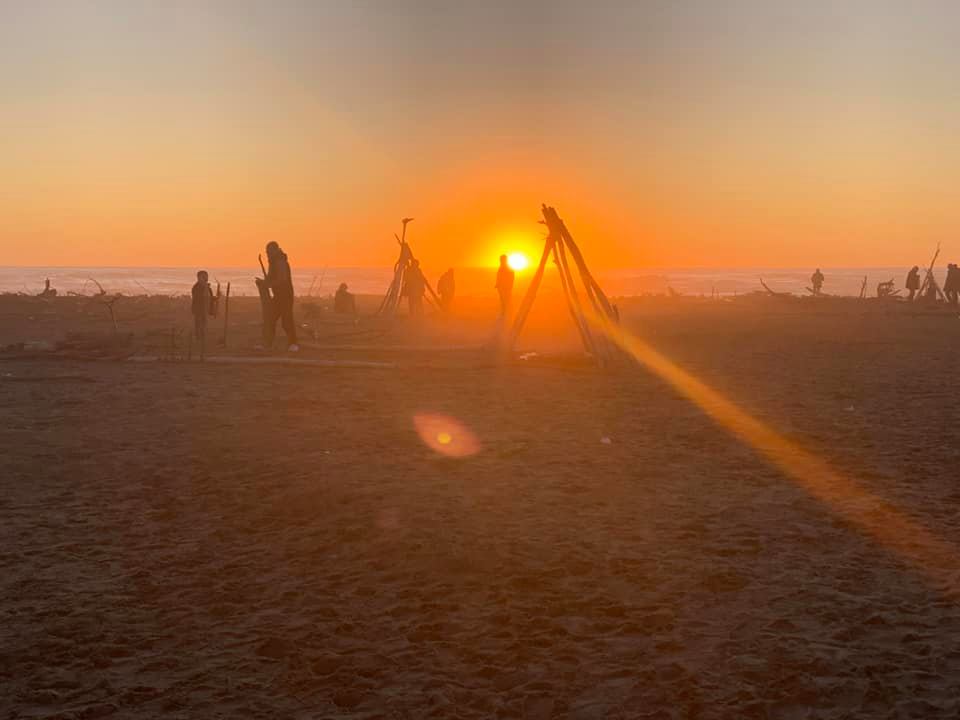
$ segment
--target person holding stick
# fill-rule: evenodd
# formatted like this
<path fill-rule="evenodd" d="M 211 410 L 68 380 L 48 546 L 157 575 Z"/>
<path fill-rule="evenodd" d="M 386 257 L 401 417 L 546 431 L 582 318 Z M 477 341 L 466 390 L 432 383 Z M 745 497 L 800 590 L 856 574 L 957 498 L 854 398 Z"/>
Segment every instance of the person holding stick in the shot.
<path fill-rule="evenodd" d="M 299 351 L 296 329 L 293 313 L 294 297 L 291 268 L 286 254 L 274 240 L 266 245 L 268 264 L 265 281 L 266 285 L 272 292 L 271 315 L 267 320 L 265 337 L 267 348 L 272 347 L 276 326 L 276 320 L 280 320 L 288 341 L 288 352 L 295 352 Z"/>

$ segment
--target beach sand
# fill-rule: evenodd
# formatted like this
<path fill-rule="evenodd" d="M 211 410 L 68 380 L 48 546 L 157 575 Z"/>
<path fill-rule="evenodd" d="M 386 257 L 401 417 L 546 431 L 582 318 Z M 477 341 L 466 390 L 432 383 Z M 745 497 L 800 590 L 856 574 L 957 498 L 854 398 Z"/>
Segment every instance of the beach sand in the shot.
<path fill-rule="evenodd" d="M 69 331 L 109 332 L 105 311 L 93 300 L 0 298 L 0 344 L 13 345 L 0 359 L 0 718 L 94 718 L 956 718 L 960 712 L 960 596 L 933 584 L 924 566 L 884 548 L 868 528 L 853 526 L 643 367 L 601 373 L 572 360 L 496 365 L 478 351 L 450 349 L 477 345 L 492 333 L 489 304 L 468 304 L 457 319 L 372 326 L 324 318 L 300 358 L 376 360 L 396 367 L 372 369 L 82 360 L 83 351 L 46 352 Z M 720 302 L 648 298 L 620 304 L 626 325 L 686 369 L 946 542 L 960 543 L 955 374 L 960 317 L 876 302 L 756 299 Z M 126 298 L 116 307 L 136 353 L 158 356 L 189 320 L 183 299 Z M 477 438 L 478 453 L 448 458 L 421 442 L 412 419 L 418 414 L 451 416 Z M 533 325 L 521 344 L 528 349 L 571 350 L 575 337 L 561 315 Z M 236 302 L 231 354 L 255 356 L 256 305 Z M 445 351 L 398 350 L 430 343 Z"/>

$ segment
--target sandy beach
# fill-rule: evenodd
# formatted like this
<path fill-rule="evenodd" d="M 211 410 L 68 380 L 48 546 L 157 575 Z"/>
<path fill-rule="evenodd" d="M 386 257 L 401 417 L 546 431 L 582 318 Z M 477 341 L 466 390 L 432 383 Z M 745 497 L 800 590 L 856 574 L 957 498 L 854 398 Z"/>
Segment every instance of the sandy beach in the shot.
<path fill-rule="evenodd" d="M 448 348 L 479 343 L 490 331 L 489 307 L 466 307 L 459 317 L 345 338 L 370 327 L 325 321 L 300 357 L 379 360 L 394 367 L 371 369 L 77 359 L 77 351 L 48 352 L 70 327 L 108 333 L 105 316 L 92 300 L 2 298 L 4 352 L 0 367 L 2 480 L 0 499 L 0 710 L 6 718 L 274 717 L 279 718 L 954 718 L 960 710 L 959 596 L 932 583 L 922 567 L 891 551 L 799 486 L 642 366 L 603 373 L 572 361 L 496 365 L 475 351 Z M 622 303 L 625 324 L 685 368 L 948 543 L 960 542 L 956 456 L 958 409 L 950 400 L 958 316 L 875 302 L 756 299 L 721 303 L 652 299 Z M 120 323 L 138 354 L 157 354 L 166 328 L 182 324 L 185 300 L 125 299 L 128 320 Z M 445 457 L 420 441 L 413 417 L 451 417 L 479 443 L 469 457 Z M 256 307 L 237 303 L 232 355 L 252 356 Z M 570 337 L 533 323 L 529 346 L 573 347 Z M 431 343 L 447 351 L 397 350 Z"/>

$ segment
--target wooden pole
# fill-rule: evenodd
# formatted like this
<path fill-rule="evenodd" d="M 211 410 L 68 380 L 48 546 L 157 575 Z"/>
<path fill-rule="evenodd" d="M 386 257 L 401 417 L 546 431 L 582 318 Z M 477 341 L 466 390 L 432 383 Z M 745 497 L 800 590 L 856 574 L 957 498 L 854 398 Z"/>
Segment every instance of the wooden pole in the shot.
<path fill-rule="evenodd" d="M 225 295 L 224 314 L 223 345 L 226 350 L 227 345 L 229 321 L 229 306 L 231 286 L 229 281 L 228 282 Z"/>
<path fill-rule="evenodd" d="M 616 315 L 611 304 L 599 284 L 590 272 L 579 248 L 566 226 L 557 214 L 555 209 L 544 206 L 544 214 L 546 219 L 548 212 L 554 217 L 560 228 L 563 239 L 577 265 L 589 294 L 594 294 L 604 313 L 611 319 L 615 319 Z M 601 308 L 597 308 L 598 313 Z"/>
<path fill-rule="evenodd" d="M 503 349 L 508 352 L 513 349 L 515 342 L 521 331 L 531 308 L 542 280 L 547 261 L 552 251 L 555 240 L 549 235 L 545 242 L 544 248 L 537 269 L 532 277 L 509 334 L 507 338 L 507 342 Z"/>
<path fill-rule="evenodd" d="M 563 248 L 561 243 L 554 244 L 553 253 L 554 261 L 557 266 L 568 309 L 580 335 L 582 343 L 586 352 L 595 354 L 586 321 L 578 307 L 574 302 L 572 295 L 571 289 L 568 285 L 568 281 L 567 276 L 569 272 L 568 268 L 565 268 L 558 247 Z"/>

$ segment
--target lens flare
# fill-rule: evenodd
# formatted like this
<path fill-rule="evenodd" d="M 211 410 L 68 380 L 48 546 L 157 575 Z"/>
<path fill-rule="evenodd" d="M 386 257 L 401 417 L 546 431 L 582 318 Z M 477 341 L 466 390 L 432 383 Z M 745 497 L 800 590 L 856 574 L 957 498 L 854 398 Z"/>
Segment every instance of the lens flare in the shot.
<path fill-rule="evenodd" d="M 477 453 L 480 448 L 480 443 L 475 434 L 459 421 L 446 415 L 431 413 L 419 413 L 413 416 L 414 427 L 421 440 L 431 449 L 439 454 L 456 458 L 471 456 Z"/>

